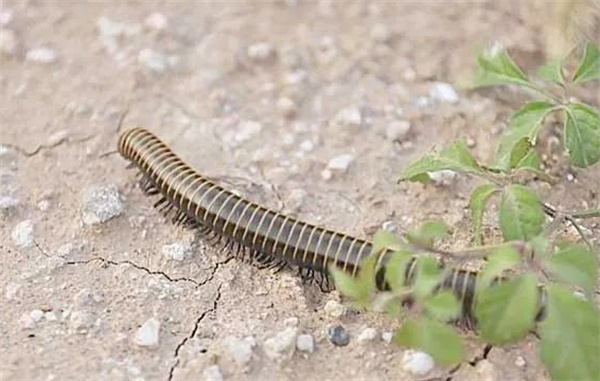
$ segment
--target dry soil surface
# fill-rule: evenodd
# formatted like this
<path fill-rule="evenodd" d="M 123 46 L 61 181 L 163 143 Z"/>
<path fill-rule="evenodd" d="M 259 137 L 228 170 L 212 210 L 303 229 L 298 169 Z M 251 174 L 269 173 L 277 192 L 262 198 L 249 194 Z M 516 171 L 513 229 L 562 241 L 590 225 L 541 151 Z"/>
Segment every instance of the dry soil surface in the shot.
<path fill-rule="evenodd" d="M 122 1 L 87 2 L 55 1 L 3 1 L 2 10 L 0 200 L 2 205 L 0 239 L 0 379 L 5 380 L 64 380 L 87 379 L 134 380 L 379 379 L 501 379 L 544 380 L 548 376 L 537 358 L 536 338 L 484 353 L 482 344 L 467 333 L 469 361 L 452 370 L 430 365 L 422 354 L 404 351 L 389 343 L 389 334 L 397 324 L 375 313 L 359 313 L 345 308 L 336 292 L 324 294 L 292 273 L 271 273 L 230 258 L 230 254 L 167 222 L 140 191 L 134 174 L 115 151 L 119 127 L 144 126 L 159 135 L 192 166 L 252 199 L 305 220 L 366 238 L 382 226 L 401 233 L 423 220 L 441 218 L 451 225 L 456 248 L 469 244 L 467 200 L 475 180 L 444 175 L 436 185 L 395 184 L 402 167 L 435 144 L 445 144 L 458 137 L 466 139 L 480 159 L 488 160 L 513 108 L 528 98 L 511 89 L 468 91 L 464 86 L 474 71 L 475 51 L 489 41 L 500 40 L 527 69 L 543 62 L 540 12 L 534 5 L 511 2 L 348 2 L 334 1 L 178 2 Z M 541 146 L 548 166 L 561 179 L 555 187 L 538 186 L 550 203 L 566 210 L 598 206 L 599 170 L 575 171 L 561 159 L 556 129 L 550 127 Z M 348 346 L 336 347 L 327 338 L 328 328 L 341 324 L 351 337 Z M 497 231 L 488 227 L 487 236 L 497 237 Z"/>

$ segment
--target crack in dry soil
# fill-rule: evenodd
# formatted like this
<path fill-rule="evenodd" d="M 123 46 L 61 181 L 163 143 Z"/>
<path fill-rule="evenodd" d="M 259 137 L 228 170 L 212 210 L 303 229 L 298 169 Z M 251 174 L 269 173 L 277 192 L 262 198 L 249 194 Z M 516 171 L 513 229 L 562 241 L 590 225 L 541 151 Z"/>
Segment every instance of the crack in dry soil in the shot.
<path fill-rule="evenodd" d="M 3 145 L 12 149 L 26 157 L 34 157 L 43 150 L 52 150 L 61 146 L 65 144 L 76 144 L 85 142 L 95 137 L 97 134 L 92 134 L 82 138 L 76 139 L 69 139 L 68 137 L 64 137 L 60 139 L 56 142 L 50 145 L 44 144 L 40 144 L 32 151 L 28 151 L 18 145 L 8 143 Z"/>
<path fill-rule="evenodd" d="M 187 342 L 189 340 L 195 336 L 200 324 L 205 317 L 210 313 L 216 311 L 219 301 L 221 297 L 221 290 L 222 284 L 220 284 L 217 289 L 217 294 L 213 302 L 213 305 L 210 309 L 206 310 L 197 318 L 191 333 L 187 336 L 179 343 L 175 349 L 174 356 L 173 356 L 175 360 L 169 371 L 168 381 L 172 381 L 175 370 L 179 364 L 179 353 L 181 349 Z"/>
<path fill-rule="evenodd" d="M 463 365 L 467 364 L 472 367 L 475 367 L 482 360 L 486 359 L 489 353 L 493 347 L 492 345 L 488 344 L 483 349 L 481 354 L 476 356 L 468 361 L 464 361 L 448 371 L 445 376 L 429 378 L 424 381 L 452 381 L 454 375 Z"/>

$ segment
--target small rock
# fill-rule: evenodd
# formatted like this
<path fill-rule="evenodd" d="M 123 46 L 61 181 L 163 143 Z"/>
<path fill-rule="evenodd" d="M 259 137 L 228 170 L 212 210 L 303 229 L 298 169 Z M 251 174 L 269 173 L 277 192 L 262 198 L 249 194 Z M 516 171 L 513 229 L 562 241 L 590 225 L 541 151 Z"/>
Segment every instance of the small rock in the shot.
<path fill-rule="evenodd" d="M 401 364 L 402 368 L 412 374 L 417 375 L 424 375 L 433 369 L 435 364 L 433 358 L 428 354 L 424 352 L 411 350 L 408 350 L 404 352 Z"/>
<path fill-rule="evenodd" d="M 388 332 L 382 332 L 381 336 L 383 341 L 389 344 L 392 342 L 394 334 L 392 332 L 386 331 Z"/>
<path fill-rule="evenodd" d="M 278 110 L 282 113 L 282 115 L 288 118 L 292 117 L 296 115 L 298 111 L 298 108 L 295 102 L 291 99 L 286 97 L 281 97 L 283 98 L 279 98 L 277 102 L 277 106 Z"/>
<path fill-rule="evenodd" d="M 521 368 L 525 367 L 526 363 L 526 361 L 523 356 L 518 356 L 515 361 L 515 366 Z"/>
<path fill-rule="evenodd" d="M 34 328 L 36 323 L 31 317 L 29 314 L 23 314 L 19 320 L 19 321 L 21 325 L 24 329 L 30 329 Z"/>
<path fill-rule="evenodd" d="M 291 317 L 284 320 L 284 325 L 287 327 L 297 327 L 299 323 L 299 319 L 296 317 Z"/>
<path fill-rule="evenodd" d="M 7 196 L 0 196 L 0 210 L 8 210 L 16 207 L 20 204 L 19 200 L 13 197 Z"/>
<path fill-rule="evenodd" d="M 218 365 L 214 365 L 207 367 L 203 372 L 203 380 L 208 381 L 223 381 L 223 376 L 221 371 Z"/>
<path fill-rule="evenodd" d="M 83 222 L 87 225 L 91 225 L 103 223 L 111 219 L 120 215 L 124 210 L 124 199 L 119 192 L 117 186 L 113 184 L 97 186 L 88 188 L 84 193 L 81 211 Z"/>
<path fill-rule="evenodd" d="M 134 338 L 134 344 L 141 347 L 145 347 L 150 349 L 157 348 L 159 343 L 159 333 L 161 325 L 159 321 L 155 318 L 151 318 L 144 322 L 142 326 L 136 331 Z"/>
<path fill-rule="evenodd" d="M 17 38 L 15 33 L 11 30 L 7 29 L 0 29 L 0 51 L 3 55 L 10 56 L 14 56 L 17 50 L 18 44 Z"/>
<path fill-rule="evenodd" d="M 86 311 L 75 311 L 70 314 L 69 319 L 69 323 L 71 327 L 75 330 L 82 330 L 89 327 L 92 323 L 90 314 Z"/>
<path fill-rule="evenodd" d="M 38 309 L 35 309 L 31 311 L 29 315 L 32 320 L 36 323 L 40 321 L 41 321 L 44 316 L 44 312 Z"/>
<path fill-rule="evenodd" d="M 325 170 L 321 171 L 321 176 L 325 181 L 329 180 L 333 177 L 333 173 L 328 169 L 323 169 Z"/>
<path fill-rule="evenodd" d="M 163 14 L 156 12 L 154 12 L 145 19 L 144 24 L 144 25 L 150 29 L 155 29 L 153 30 L 161 31 L 166 29 L 168 24 L 167 19 Z"/>
<path fill-rule="evenodd" d="M 354 155 L 350 154 L 342 154 L 331 159 L 327 165 L 327 169 L 334 171 L 346 172 L 351 164 L 355 159 Z"/>
<path fill-rule="evenodd" d="M 430 93 L 431 98 L 444 102 L 452 103 L 456 103 L 459 99 L 458 95 L 452 85 L 445 83 L 436 83 L 431 90 Z"/>
<path fill-rule="evenodd" d="M 67 140 L 69 136 L 69 131 L 67 130 L 59 130 L 51 135 L 47 140 L 46 144 L 49 146 L 54 146 L 59 144 Z"/>
<path fill-rule="evenodd" d="M 163 55 L 151 49 L 146 48 L 141 50 L 138 55 L 137 59 L 139 64 L 143 65 L 151 71 L 158 73 L 163 73 L 167 69 L 168 65 L 167 58 Z"/>
<path fill-rule="evenodd" d="M 304 151 L 309 152 L 313 150 L 314 148 L 314 144 L 313 142 L 309 140 L 305 140 L 300 144 L 300 148 Z"/>
<path fill-rule="evenodd" d="M 20 284 L 12 283 L 8 283 L 5 288 L 5 290 L 4 294 L 6 299 L 11 300 L 18 299 L 20 296 L 22 287 Z"/>
<path fill-rule="evenodd" d="M 298 335 L 298 329 L 294 327 L 289 327 L 266 340 L 263 345 L 263 349 L 267 357 L 273 360 L 280 360 L 293 354 L 295 348 L 297 333 Z"/>
<path fill-rule="evenodd" d="M 3 8 L 0 12 L 0 26 L 6 26 L 10 24 L 13 18 L 13 14 L 12 10 L 7 8 L 4 4 Z"/>
<path fill-rule="evenodd" d="M 21 248 L 25 248 L 32 247 L 34 243 L 34 235 L 33 237 L 34 229 L 34 223 L 30 220 L 24 220 L 16 225 L 14 229 L 12 230 L 11 235 L 12 240 L 15 245 Z"/>
<path fill-rule="evenodd" d="M 235 140 L 240 143 L 248 141 L 256 135 L 262 130 L 262 126 L 260 123 L 253 121 L 244 121 L 238 125 L 237 131 L 234 137 Z"/>
<path fill-rule="evenodd" d="M 324 306 L 324 310 L 326 314 L 332 317 L 337 318 L 341 317 L 345 313 L 346 309 L 342 304 L 335 300 L 328 300 Z"/>
<path fill-rule="evenodd" d="M 45 313 L 44 314 L 44 319 L 48 321 L 56 321 L 59 319 L 54 311 L 49 311 Z"/>
<path fill-rule="evenodd" d="M 358 336 L 357 339 L 360 342 L 365 342 L 374 340 L 377 336 L 377 330 L 374 328 L 368 327 L 364 329 L 363 329 Z"/>
<path fill-rule="evenodd" d="M 251 359 L 253 353 L 253 349 L 256 344 L 252 337 L 248 337 L 243 339 L 239 339 L 233 336 L 229 336 L 225 338 L 224 342 L 228 350 L 228 354 L 238 367 L 243 368 L 247 366 Z"/>
<path fill-rule="evenodd" d="M 330 342 L 337 346 L 344 346 L 349 345 L 350 337 L 346 330 L 341 325 L 337 325 L 329 328 L 328 333 L 328 338 Z"/>
<path fill-rule="evenodd" d="M 362 116 L 361 111 L 357 106 L 353 106 L 340 110 L 333 119 L 334 123 L 339 125 L 346 126 L 360 126 L 362 123 Z"/>
<path fill-rule="evenodd" d="M 372 39 L 377 42 L 382 43 L 388 42 L 390 40 L 391 34 L 389 30 L 385 24 L 379 23 L 381 24 L 376 24 L 371 30 L 370 34 Z"/>
<path fill-rule="evenodd" d="M 29 61 L 42 64 L 51 64 L 57 61 L 58 57 L 58 53 L 54 50 L 46 47 L 39 47 L 41 48 L 36 48 L 29 50 L 26 54 L 26 60 Z"/>
<path fill-rule="evenodd" d="M 292 190 L 287 198 L 285 203 L 288 210 L 293 212 L 297 212 L 301 210 L 309 194 L 303 189 L 298 188 Z"/>
<path fill-rule="evenodd" d="M 447 186 L 451 185 L 456 178 L 457 177 L 457 173 L 451 170 L 439 170 L 441 171 L 428 172 L 429 176 L 436 186 Z"/>
<path fill-rule="evenodd" d="M 262 42 L 264 43 L 259 43 L 249 46 L 247 52 L 249 58 L 256 62 L 264 62 L 268 60 L 274 56 L 275 51 L 272 45 L 268 43 Z"/>
<path fill-rule="evenodd" d="M 191 248 L 189 244 L 179 243 L 172 243 L 174 244 L 162 245 L 162 251 L 163 255 L 168 258 L 173 260 L 182 261 L 188 257 L 191 251 Z"/>
<path fill-rule="evenodd" d="M 313 353 L 314 351 L 314 339 L 312 335 L 308 334 L 302 334 L 297 337 L 296 344 L 296 348 L 300 351 L 304 352 Z"/>
<path fill-rule="evenodd" d="M 410 123 L 407 121 L 394 121 L 387 125 L 385 133 L 387 138 L 393 141 L 400 140 L 404 138 L 409 134 L 411 127 Z"/>
<path fill-rule="evenodd" d="M 386 221 L 382 223 L 382 229 L 388 232 L 393 233 L 397 233 L 399 229 L 399 228 L 395 221 Z"/>

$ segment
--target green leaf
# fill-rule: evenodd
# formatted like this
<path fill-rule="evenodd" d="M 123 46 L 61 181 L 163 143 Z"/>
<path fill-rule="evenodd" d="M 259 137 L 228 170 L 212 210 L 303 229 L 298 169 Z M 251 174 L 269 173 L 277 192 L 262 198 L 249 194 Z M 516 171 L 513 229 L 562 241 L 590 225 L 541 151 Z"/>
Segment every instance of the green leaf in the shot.
<path fill-rule="evenodd" d="M 508 128 L 503 135 L 497 152 L 491 167 L 500 170 L 507 171 L 516 166 L 522 158 L 526 156 L 531 147 L 535 145 L 536 139 L 539 132 L 547 115 L 554 110 L 554 105 L 546 101 L 534 101 L 526 104 L 513 115 L 510 121 Z"/>
<path fill-rule="evenodd" d="M 475 242 L 479 245 L 483 244 L 482 226 L 482 222 L 486 204 L 490 197 L 499 190 L 494 184 L 484 184 L 475 189 L 472 194 L 469 204 L 469 207 L 471 211 L 471 218 L 474 230 Z"/>
<path fill-rule="evenodd" d="M 435 362 L 447 366 L 456 364 L 463 360 L 464 356 L 464 347 L 460 338 L 454 329 L 440 322 L 427 318 L 423 318 L 418 322 L 413 319 L 406 320 L 395 334 L 394 341 L 399 345 L 423 350 L 428 353 L 434 358 Z"/>
<path fill-rule="evenodd" d="M 446 225 L 443 221 L 430 221 L 422 224 L 416 231 L 411 232 L 406 236 L 409 242 L 417 243 L 422 246 L 427 247 L 432 247 L 436 240 L 444 238 L 448 233 L 448 229 Z"/>
<path fill-rule="evenodd" d="M 523 338 L 533 326 L 538 310 L 538 290 L 535 277 L 532 273 L 521 276 L 488 288 L 480 292 L 475 309 L 475 314 L 483 337 L 491 344 L 501 344 Z"/>
<path fill-rule="evenodd" d="M 537 195 L 532 190 L 522 185 L 514 184 L 506 187 L 502 194 L 499 213 L 500 225 L 504 237 L 506 241 L 517 240 L 528 240 L 536 236 L 542 231 L 544 220 L 544 213 Z"/>
<path fill-rule="evenodd" d="M 392 233 L 383 229 L 379 229 L 373 236 L 373 244 L 371 253 L 377 253 L 383 249 L 398 250 L 402 250 L 402 243 L 399 237 Z"/>
<path fill-rule="evenodd" d="M 587 43 L 585 47 L 584 53 L 580 64 L 573 77 L 573 83 L 581 83 L 594 80 L 600 79 L 600 52 L 598 48 L 595 44 L 591 43 Z"/>
<path fill-rule="evenodd" d="M 513 85 L 530 86 L 529 81 L 520 68 L 516 65 L 507 52 L 499 43 L 495 43 L 482 51 L 478 56 L 477 60 L 479 68 L 475 81 L 478 86 L 505 85 Z"/>
<path fill-rule="evenodd" d="M 581 300 L 573 295 L 573 293 L 563 286 L 554 284 L 548 286 L 547 316 L 540 324 L 541 346 L 541 357 L 554 381 L 583 381 L 600 379 L 600 319 L 600 315 L 597 307 L 593 302 Z"/>
<path fill-rule="evenodd" d="M 398 345 L 413 348 L 420 348 L 422 341 L 421 330 L 419 324 L 413 319 L 407 319 L 396 332 L 394 336 L 394 340 Z"/>
<path fill-rule="evenodd" d="M 588 167 L 596 163 L 600 160 L 600 116 L 597 110 L 591 107 L 581 103 L 574 103 L 566 106 L 565 131 L 565 148 L 569 154 L 574 166 L 583 168 Z"/>
<path fill-rule="evenodd" d="M 563 59 L 558 59 L 550 62 L 538 68 L 537 75 L 540 78 L 548 82 L 564 85 L 565 81 L 563 73 Z"/>
<path fill-rule="evenodd" d="M 349 274 L 333 265 L 330 265 L 330 272 L 333 278 L 336 287 L 342 294 L 347 296 L 358 302 L 365 302 L 369 296 L 369 292 L 366 288 L 357 278 L 353 277 Z"/>
<path fill-rule="evenodd" d="M 386 282 L 390 287 L 390 289 L 396 293 L 400 293 L 404 291 L 406 284 L 405 278 L 406 276 L 407 267 L 411 261 L 412 257 L 409 251 L 393 252 L 386 266 L 385 277 Z"/>
<path fill-rule="evenodd" d="M 423 181 L 430 180 L 428 173 L 441 170 L 452 170 L 457 172 L 472 173 L 483 173 L 483 170 L 469 151 L 466 145 L 462 140 L 457 140 L 452 145 L 439 152 L 434 149 L 423 156 L 403 170 L 398 181 Z"/>
<path fill-rule="evenodd" d="M 440 282 L 442 275 L 442 270 L 438 262 L 432 257 L 417 257 L 416 272 L 416 279 L 414 282 L 414 295 L 417 300 L 422 300 L 429 296 Z"/>
<path fill-rule="evenodd" d="M 496 250 L 488 257 L 487 262 L 480 276 L 480 279 L 477 285 L 477 288 L 482 291 L 490 285 L 492 281 L 503 274 L 503 272 L 516 266 L 520 263 L 520 254 L 511 246 L 505 246 L 507 247 L 502 247 Z"/>
<path fill-rule="evenodd" d="M 373 311 L 378 312 L 384 312 L 388 314 L 391 318 L 397 318 L 401 315 L 402 311 L 402 300 L 397 297 L 394 292 L 380 292 L 376 294 L 371 307 Z"/>
<path fill-rule="evenodd" d="M 525 156 L 524 156 L 518 161 L 513 166 L 512 161 L 513 157 L 511 155 L 511 165 L 516 169 L 522 169 L 527 168 L 531 170 L 535 173 L 537 171 L 542 173 L 544 172 L 539 171 L 539 160 L 537 154 L 534 149 L 529 149 Z M 529 147 L 531 147 L 529 143 Z"/>
<path fill-rule="evenodd" d="M 428 314 L 435 319 L 445 322 L 452 320 L 458 317 L 460 313 L 460 306 L 453 292 L 447 291 L 443 291 L 438 293 L 426 301 L 424 307 Z"/>
<path fill-rule="evenodd" d="M 596 255 L 584 245 L 576 244 L 569 244 L 558 251 L 547 259 L 544 265 L 554 276 L 565 283 L 577 286 L 585 290 L 588 294 L 592 293 L 595 287 L 598 270 L 598 261 Z"/>

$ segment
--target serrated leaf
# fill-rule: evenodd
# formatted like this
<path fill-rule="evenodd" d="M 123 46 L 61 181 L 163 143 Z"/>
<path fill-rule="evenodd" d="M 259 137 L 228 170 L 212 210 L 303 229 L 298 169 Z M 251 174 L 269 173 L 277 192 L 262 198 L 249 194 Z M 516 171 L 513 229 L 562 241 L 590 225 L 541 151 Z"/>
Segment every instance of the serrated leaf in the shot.
<path fill-rule="evenodd" d="M 505 48 L 498 43 L 495 43 L 481 52 L 478 56 L 477 60 L 479 68 L 475 81 L 478 86 L 505 85 L 516 85 L 529 86 L 530 84 L 526 76 L 510 57 Z"/>
<path fill-rule="evenodd" d="M 417 300 L 422 300 L 429 296 L 440 282 L 441 281 L 442 271 L 438 262 L 434 258 L 428 257 L 417 257 L 416 272 L 416 278 L 414 282 L 414 295 Z"/>
<path fill-rule="evenodd" d="M 565 123 L 565 148 L 569 155 L 573 164 L 578 167 L 583 168 L 588 167 L 596 163 L 600 160 L 600 116 L 597 110 L 591 107 L 581 103 L 573 103 L 565 107 L 566 114 Z"/>
<path fill-rule="evenodd" d="M 478 289 L 483 291 L 485 289 L 491 284 L 493 280 L 502 275 L 504 271 L 516 267 L 520 262 L 520 254 L 511 246 L 505 246 L 507 247 L 502 247 L 494 251 L 488 258 L 485 266 L 481 273 L 480 278 L 477 285 Z"/>
<path fill-rule="evenodd" d="M 515 278 L 488 288 L 479 293 L 475 309 L 475 314 L 483 337 L 491 344 L 504 344 L 524 337 L 534 325 L 535 320 L 538 310 L 538 292 L 535 275 L 531 274 L 526 274 L 518 278 Z"/>
<path fill-rule="evenodd" d="M 545 216 L 538 197 L 532 190 L 522 185 L 514 184 L 508 186 L 503 190 L 500 205 L 499 216 L 501 229 L 503 236 L 507 241 L 516 240 L 528 240 L 539 234 L 542 230 Z"/>
<path fill-rule="evenodd" d="M 566 82 L 563 73 L 563 59 L 558 59 L 550 62 L 538 68 L 537 75 L 540 78 L 548 82 L 554 83 L 562 85 Z"/>
<path fill-rule="evenodd" d="M 591 43 L 587 43 L 585 47 L 584 53 L 580 64 L 573 77 L 573 83 L 581 83 L 594 80 L 600 79 L 600 52 L 598 48 L 595 44 Z"/>
<path fill-rule="evenodd" d="M 563 286 L 554 284 L 548 286 L 547 317 L 540 323 L 541 349 L 541 357 L 554 381 L 583 381 L 600 379 L 600 319 L 600 315 L 597 307 L 593 302 L 581 300 L 573 295 L 573 293 Z"/>
<path fill-rule="evenodd" d="M 484 184 L 475 189 L 472 194 L 469 204 L 469 207 L 471 211 L 471 216 L 474 232 L 475 242 L 479 245 L 481 245 L 483 241 L 482 231 L 482 222 L 486 204 L 489 199 L 494 193 L 499 192 L 499 190 L 494 184 Z"/>
<path fill-rule="evenodd" d="M 596 255 L 584 245 L 576 244 L 569 244 L 558 251 L 547 259 L 544 264 L 547 269 L 557 278 L 566 283 L 580 287 L 589 294 L 594 290 L 598 271 L 598 261 Z"/>
<path fill-rule="evenodd" d="M 393 252 L 386 266 L 385 277 L 386 282 L 395 293 L 399 293 L 404 291 L 406 283 L 406 275 L 407 267 L 411 261 L 412 256 L 408 251 Z"/>
<path fill-rule="evenodd" d="M 399 237 L 392 233 L 383 229 L 379 229 L 373 236 L 373 240 L 372 253 L 380 252 L 383 249 L 398 250 L 402 250 L 402 243 Z"/>
<path fill-rule="evenodd" d="M 436 363 L 448 366 L 460 363 L 464 357 L 464 347 L 459 335 L 457 334 L 456 329 L 438 321 L 426 318 L 423 318 L 421 329 L 422 343 L 421 348 L 433 357 Z"/>
<path fill-rule="evenodd" d="M 448 233 L 448 229 L 446 225 L 443 221 L 429 221 L 424 223 L 416 230 L 408 234 L 407 238 L 410 242 L 417 243 L 421 246 L 426 247 L 432 247 L 436 240 L 439 240 L 445 237 Z"/>
<path fill-rule="evenodd" d="M 457 172 L 472 173 L 481 173 L 484 171 L 469 151 L 466 145 L 462 140 L 458 140 L 448 147 L 439 152 L 435 150 L 430 151 L 403 170 L 398 181 L 417 181 L 421 182 L 430 179 L 428 173 L 443 170 L 452 170 Z"/>
<path fill-rule="evenodd" d="M 539 132 L 547 115 L 555 109 L 552 103 L 544 101 L 534 101 L 526 104 L 513 115 L 510 121 L 508 128 L 503 135 L 497 152 L 491 167 L 500 170 L 507 171 L 516 166 L 519 161 L 526 155 L 530 147 L 534 146 Z M 513 154 L 514 148 L 522 150 Z M 523 151 L 523 144 L 528 148 Z M 525 139 L 525 143 L 521 142 Z"/>
<path fill-rule="evenodd" d="M 460 313 L 460 306 L 453 292 L 447 291 L 443 291 L 436 294 L 431 298 L 426 301 L 424 307 L 426 311 L 432 318 L 445 322 L 452 320 L 458 317 Z"/>

